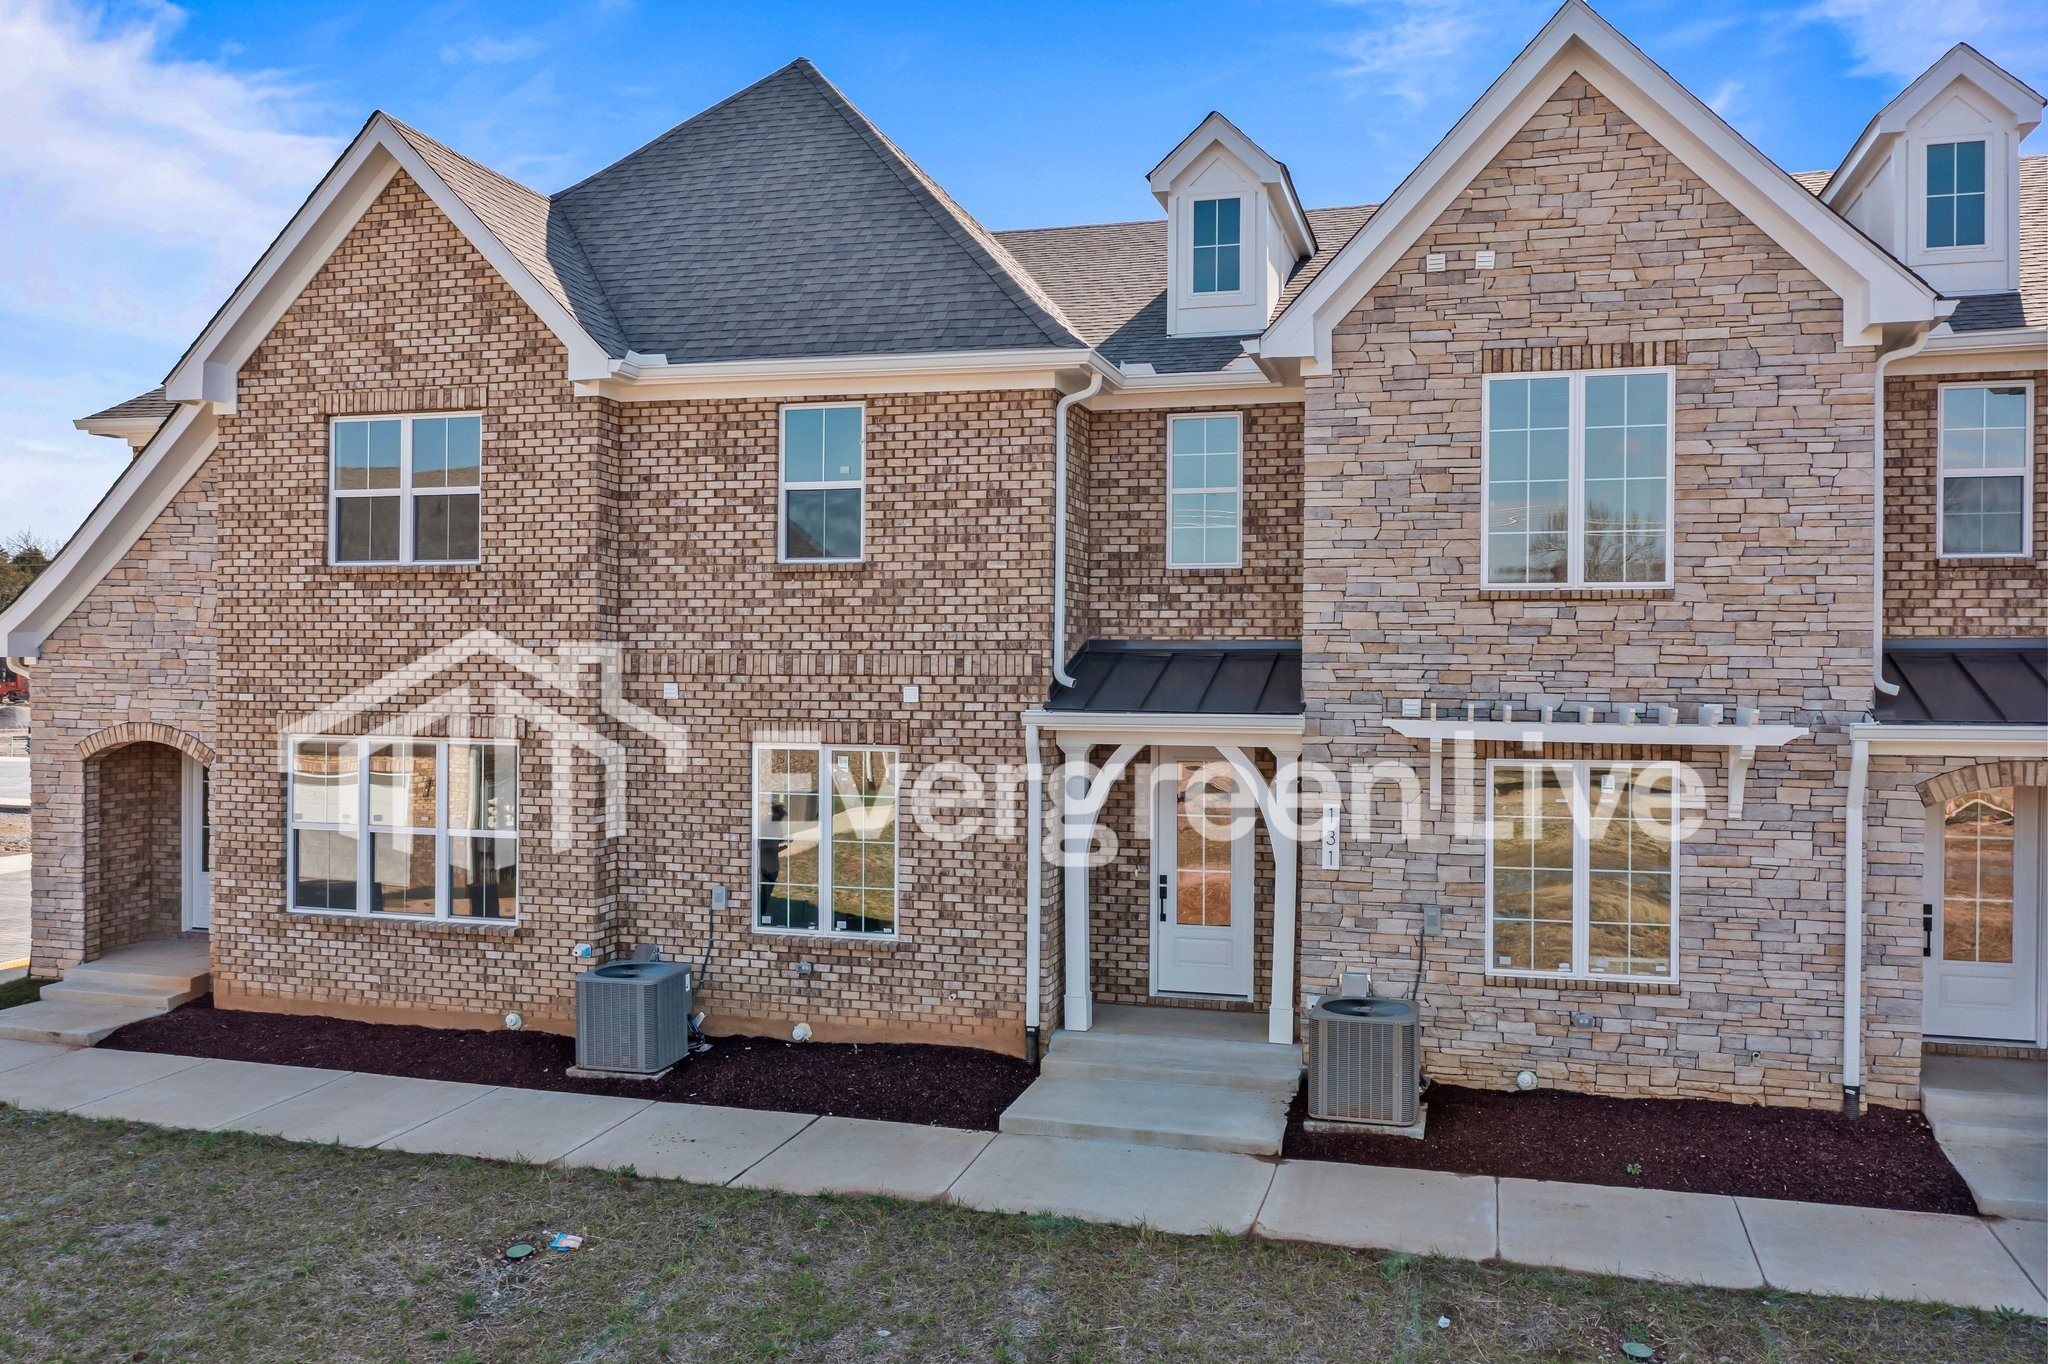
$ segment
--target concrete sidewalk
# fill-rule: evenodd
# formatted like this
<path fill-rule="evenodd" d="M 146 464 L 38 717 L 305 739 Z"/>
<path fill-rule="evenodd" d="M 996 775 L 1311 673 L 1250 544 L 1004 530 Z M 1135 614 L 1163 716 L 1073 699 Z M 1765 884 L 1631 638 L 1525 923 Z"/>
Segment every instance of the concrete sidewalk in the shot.
<path fill-rule="evenodd" d="M 2048 1245 L 2043 1224 L 1389 1169 L 1021 1134 L 1003 1134 L 428 1081 L 324 1070 L 0 1041 L 0 1103 L 202 1130 L 237 1130 L 297 1140 L 634 1171 L 641 1175 L 809 1194 L 886 1194 L 997 1211 L 1047 1213 L 1200 1235 L 1215 1231 L 1345 1247 L 1500 1260 L 1679 1283 L 1927 1301 L 2048 1316 Z"/>

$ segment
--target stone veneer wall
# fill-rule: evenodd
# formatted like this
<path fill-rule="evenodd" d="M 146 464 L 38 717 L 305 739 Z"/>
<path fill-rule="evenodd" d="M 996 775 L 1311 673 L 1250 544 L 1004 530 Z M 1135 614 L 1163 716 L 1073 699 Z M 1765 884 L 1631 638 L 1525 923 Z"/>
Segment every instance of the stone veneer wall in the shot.
<path fill-rule="evenodd" d="M 1896 376 L 1888 378 L 1886 411 L 1885 630 L 1887 637 L 2041 637 L 2048 634 L 2048 366 L 2035 372 Z M 1939 388 L 1948 383 L 2009 383 L 2022 380 L 2033 382 L 2033 499 L 2032 556 L 1974 560 L 1940 559 L 1937 554 Z"/>
<path fill-rule="evenodd" d="M 1304 869 L 1301 991 L 1327 992 L 1347 965 L 1404 975 L 1422 905 L 1442 905 L 1445 932 L 1430 941 L 1424 1029 L 1426 1069 L 1438 1080 L 1501 1088 L 1525 1065 L 1551 1084 L 1610 1094 L 1715 1097 L 1828 1107 L 1840 1099 L 1845 724 L 1868 708 L 1871 355 L 1843 347 L 1839 303 L 1819 282 L 1582 80 L 1573 77 L 1548 100 L 1337 330 L 1333 376 L 1308 381 L 1305 618 L 1311 762 L 1427 764 L 1426 746 L 1393 737 L 1381 723 L 1405 698 L 1747 703 L 1813 733 L 1783 749 L 1759 752 L 1741 818 L 1728 818 L 1720 754 L 1689 754 L 1707 774 L 1711 814 L 1680 856 L 1679 978 L 1674 984 L 1529 986 L 1488 977 L 1484 945 L 1484 846 L 1457 834 L 1450 806 L 1426 816 L 1419 842 L 1347 840 L 1341 870 Z M 1677 360 L 1675 589 L 1539 593 L 1479 586 L 1481 377 L 1488 349 L 1606 346 L 1657 342 Z M 1869 986 L 1878 1021 L 1866 1093 L 1876 1102 L 1911 1103 L 1917 1078 L 1910 986 L 1876 972 Z M 1553 758 L 1624 757 L 1624 750 L 1554 750 Z M 1478 247 L 1498 252 L 1495 270 L 1468 268 Z M 1453 268 L 1425 274 L 1422 254 L 1440 250 Z"/>
<path fill-rule="evenodd" d="M 1091 631 L 1095 637 L 1155 639 L 1296 639 L 1300 631 L 1302 539 L 1301 408 L 1291 403 L 1243 407 L 1243 511 L 1242 566 L 1235 569 L 1169 569 L 1166 562 L 1168 413 L 1157 410 L 1111 410 L 1091 414 L 1085 596 Z"/>
<path fill-rule="evenodd" d="M 31 755 L 33 884 L 31 974 L 46 980 L 111 946 L 99 936 L 88 907 L 104 904 L 93 853 L 104 809 L 99 786 L 123 765 L 120 748 L 98 755 L 93 783 L 78 747 L 112 725 L 134 726 L 136 734 L 183 735 L 209 750 L 214 743 L 216 646 L 213 572 L 218 504 L 215 467 L 210 462 L 174 499 L 126 556 L 47 640 L 31 677 L 36 693 L 34 742 Z M 179 818 L 178 790 L 171 787 L 167 819 Z M 115 938 L 140 926 L 132 922 L 114 929 Z M 168 930 L 177 930 L 175 890 Z M 162 927 L 164 920 L 146 916 L 144 922 Z"/>

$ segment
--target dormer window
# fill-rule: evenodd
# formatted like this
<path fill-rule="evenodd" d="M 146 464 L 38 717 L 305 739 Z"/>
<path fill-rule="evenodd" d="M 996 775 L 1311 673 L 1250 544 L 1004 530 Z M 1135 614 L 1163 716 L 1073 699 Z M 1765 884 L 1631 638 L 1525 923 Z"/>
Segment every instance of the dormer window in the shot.
<path fill-rule="evenodd" d="M 1196 294 L 1235 293 L 1241 288 L 1241 200 L 1234 198 L 1198 199 L 1192 205 L 1193 236 L 1192 287 Z"/>
<path fill-rule="evenodd" d="M 1926 223 L 1925 244 L 1929 249 L 1983 246 L 1986 242 L 1986 144 L 1982 140 L 1931 143 L 1926 148 Z"/>

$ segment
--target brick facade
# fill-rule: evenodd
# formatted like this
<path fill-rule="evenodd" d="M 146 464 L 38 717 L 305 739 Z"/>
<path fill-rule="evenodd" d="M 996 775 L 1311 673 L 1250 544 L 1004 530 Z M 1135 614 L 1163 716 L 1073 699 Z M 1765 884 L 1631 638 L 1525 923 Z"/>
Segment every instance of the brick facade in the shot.
<path fill-rule="evenodd" d="M 1885 630 L 1887 637 L 2040 637 L 2048 633 L 2048 366 L 2034 372 L 1889 376 L 1886 399 Z M 1942 559 L 1937 555 L 1939 388 L 1948 383 L 2010 383 L 2028 379 L 2033 385 L 2033 517 L 2032 556 L 1976 560 Z"/>
<path fill-rule="evenodd" d="M 1311 762 L 1424 761 L 1427 755 L 1381 726 L 1401 698 L 1754 703 L 1768 720 L 1806 725 L 1812 737 L 1758 755 L 1742 817 L 1727 819 L 1719 755 L 1676 753 L 1703 765 L 1713 814 L 1681 855 L 1677 985 L 1524 987 L 1487 980 L 1482 844 L 1457 835 L 1450 807 L 1426 815 L 1421 842 L 1350 844 L 1341 871 L 1304 870 L 1301 989 L 1327 992 L 1343 968 L 1412 960 L 1420 906 L 1442 905 L 1445 931 L 1430 942 L 1424 1021 L 1426 1068 L 1439 1080 L 1501 1088 L 1526 1066 L 1548 1083 L 1602 1093 L 1745 1098 L 1812 1106 L 1838 1103 L 1841 1046 L 1842 856 L 1846 722 L 1868 707 L 1870 357 L 1841 346 L 1839 304 L 1821 284 L 1605 99 L 1576 78 L 1559 89 L 1336 331 L 1334 376 L 1309 381 L 1306 454 L 1305 639 Z M 1677 358 L 1675 588 L 1540 595 L 1479 587 L 1481 379 L 1487 350 L 1622 343 L 1666 343 Z M 1879 1102 L 1908 1102 L 1918 1073 L 1903 1044 L 1890 1056 L 1873 1047 L 1869 1094 Z M 1468 263 L 1479 246 L 1497 251 L 1497 269 L 1424 273 L 1425 251 Z M 1546 750 L 1556 758 L 1622 755 Z"/>

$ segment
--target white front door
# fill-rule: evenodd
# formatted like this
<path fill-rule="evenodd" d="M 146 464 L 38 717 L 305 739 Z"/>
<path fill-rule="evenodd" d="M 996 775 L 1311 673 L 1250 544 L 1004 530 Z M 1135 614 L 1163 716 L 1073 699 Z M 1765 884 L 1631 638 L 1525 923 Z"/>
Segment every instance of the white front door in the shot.
<path fill-rule="evenodd" d="M 210 929 L 211 881 L 210 778 L 208 769 L 191 756 L 184 756 L 182 771 L 181 861 L 182 865 L 182 926 L 189 931 Z"/>
<path fill-rule="evenodd" d="M 1151 948 L 1153 993 L 1249 1000 L 1253 996 L 1253 867 L 1257 818 L 1251 799 L 1227 765 L 1213 758 L 1168 758 L 1161 763 L 1154 777 L 1154 865 Z"/>
<path fill-rule="evenodd" d="M 2044 836 L 2044 790 L 2005 786 L 1969 793 L 1929 809 L 1925 898 L 1930 918 L 1924 973 L 1924 1030 L 1931 1036 L 2037 1045 L 2043 1043 L 2043 901 L 2048 892 L 2048 836 Z"/>

